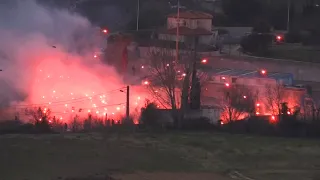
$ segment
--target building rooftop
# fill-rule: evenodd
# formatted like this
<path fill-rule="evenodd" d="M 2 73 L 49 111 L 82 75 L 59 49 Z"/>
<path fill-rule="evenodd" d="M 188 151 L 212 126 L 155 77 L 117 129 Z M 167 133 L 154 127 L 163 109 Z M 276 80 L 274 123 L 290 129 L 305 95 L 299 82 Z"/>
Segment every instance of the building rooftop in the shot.
<path fill-rule="evenodd" d="M 182 35 L 188 36 L 197 35 L 212 35 L 212 32 L 205 29 L 201 28 L 192 29 L 184 26 L 180 26 L 179 29 L 179 34 Z M 163 34 L 167 34 L 176 35 L 177 31 L 177 28 L 172 28 L 170 29 L 161 29 L 160 28 L 159 33 Z"/>
<path fill-rule="evenodd" d="M 220 68 L 214 68 L 206 66 L 201 67 L 202 72 L 203 71 L 211 74 L 212 75 L 221 75 L 238 77 L 251 78 L 269 78 L 276 79 L 289 78 L 293 78 L 293 75 L 289 73 L 270 72 L 268 72 L 264 75 L 262 75 L 260 71 L 256 70 L 242 70 L 238 69 Z"/>
<path fill-rule="evenodd" d="M 213 16 L 210 14 L 198 11 L 183 11 L 185 12 L 180 12 L 180 18 L 187 19 L 213 19 Z M 170 14 L 166 17 L 177 18 L 177 13 L 172 13 L 174 14 Z"/>

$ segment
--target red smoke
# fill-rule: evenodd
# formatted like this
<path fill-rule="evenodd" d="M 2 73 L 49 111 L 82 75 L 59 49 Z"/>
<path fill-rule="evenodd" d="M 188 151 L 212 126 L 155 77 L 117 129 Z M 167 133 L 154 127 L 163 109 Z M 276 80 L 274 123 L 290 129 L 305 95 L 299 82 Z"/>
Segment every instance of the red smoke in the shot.
<path fill-rule="evenodd" d="M 68 122 L 77 115 L 84 119 L 90 114 L 100 117 L 107 117 L 115 119 L 125 115 L 126 89 L 127 84 L 122 81 L 122 76 L 117 73 L 114 68 L 103 63 L 100 59 L 101 54 L 94 58 L 95 53 L 100 51 L 102 38 L 95 34 L 95 28 L 85 19 L 79 16 L 64 11 L 56 10 L 49 10 L 38 5 L 34 1 L 18 2 L 16 7 L 12 7 L 12 11 L 0 11 L 1 17 L 14 17 L 8 25 L 4 22 L 0 21 L 0 54 L 0 66 L 3 70 L 0 74 L 0 82 L 6 82 L 11 89 L 4 92 L 0 91 L 0 104 L 2 99 L 10 101 L 10 106 L 6 108 L 8 116 L 0 118 L 12 119 L 17 115 L 23 120 L 27 120 L 31 118 L 26 115 L 26 109 L 41 107 L 52 110 L 51 115 Z M 143 87 L 130 86 L 130 110 L 131 114 L 137 114 L 144 102 L 147 95 Z M 26 95 L 24 99 L 13 98 L 5 99 L 13 93 Z M 122 62 L 122 58 L 112 60 L 114 61 Z M 130 84 L 139 84 L 139 82 L 130 82 Z"/>

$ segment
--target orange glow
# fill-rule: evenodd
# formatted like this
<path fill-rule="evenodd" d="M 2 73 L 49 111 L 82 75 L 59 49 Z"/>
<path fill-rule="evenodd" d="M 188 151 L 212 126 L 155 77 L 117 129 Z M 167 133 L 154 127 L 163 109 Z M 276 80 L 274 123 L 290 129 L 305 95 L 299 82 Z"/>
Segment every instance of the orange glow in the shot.
<path fill-rule="evenodd" d="M 293 113 L 292 109 L 295 109 L 295 107 L 299 107 L 301 99 L 301 97 L 306 93 L 304 92 L 306 91 L 287 88 L 287 89 L 284 90 L 284 95 L 282 101 L 287 103 L 289 109 L 287 113 L 288 115 L 292 115 Z M 271 107 L 268 103 L 267 98 L 266 100 L 262 95 L 259 99 L 259 101 L 255 103 L 256 110 L 255 115 L 258 116 L 270 116 L 272 120 L 272 115 L 274 116 L 277 121 L 277 117 L 275 116 L 279 115 L 278 108 L 275 103 L 274 101 L 273 104 L 273 108 L 275 109 L 271 109 Z M 245 95 L 241 97 L 243 97 L 245 99 L 249 97 Z"/>
<path fill-rule="evenodd" d="M 206 59 L 202 59 L 201 62 L 203 64 L 205 64 L 209 61 Z"/>
<path fill-rule="evenodd" d="M 139 122 L 138 120 L 134 120 L 133 122 L 136 126 L 137 124 L 138 126 Z"/>
<path fill-rule="evenodd" d="M 230 87 L 230 84 L 229 83 L 225 83 L 225 85 L 226 87 Z"/>
<path fill-rule="evenodd" d="M 93 55 L 89 51 L 88 56 L 78 56 L 71 54 L 67 54 L 60 49 L 51 49 L 44 51 L 40 51 L 27 58 L 32 58 L 29 62 L 31 67 L 28 71 L 28 78 L 31 82 L 27 81 L 29 86 L 25 86 L 28 96 L 25 102 L 17 103 L 17 110 L 21 114 L 28 108 L 33 108 L 42 107 L 44 114 L 51 110 L 51 116 L 59 117 L 65 123 L 71 122 L 77 116 L 81 122 L 86 119 L 90 113 L 94 113 L 93 118 L 102 116 L 107 109 L 113 112 L 113 119 L 120 119 L 125 113 L 125 109 L 118 108 L 126 103 L 126 94 L 119 90 L 125 91 L 126 84 L 122 81 L 122 77 L 116 71 L 99 60 L 92 62 L 89 57 Z M 139 113 L 140 107 L 144 106 L 144 100 L 150 95 L 145 91 L 145 87 L 139 86 L 130 86 L 130 94 L 132 98 L 130 106 L 131 114 Z M 136 97 L 140 96 L 141 101 L 135 105 Z M 21 119 L 27 119 L 26 115 L 20 115 Z M 149 85 L 149 81 L 144 81 L 144 85 Z M 31 53 L 36 51 L 27 51 Z M 68 62 L 65 60 L 68 56 Z"/>
<path fill-rule="evenodd" d="M 282 36 L 279 35 L 276 37 L 278 41 L 282 40 Z"/>
<path fill-rule="evenodd" d="M 266 70 L 262 69 L 261 72 L 262 75 L 264 75 L 268 72 Z"/>
<path fill-rule="evenodd" d="M 144 81 L 143 84 L 145 85 L 149 85 L 150 84 L 149 81 Z"/>
<path fill-rule="evenodd" d="M 273 114 L 270 118 L 270 123 L 272 123 L 273 124 L 277 122 L 276 118 Z"/>
<path fill-rule="evenodd" d="M 106 33 L 107 35 L 108 31 L 107 29 L 103 29 L 102 31 L 105 35 Z"/>

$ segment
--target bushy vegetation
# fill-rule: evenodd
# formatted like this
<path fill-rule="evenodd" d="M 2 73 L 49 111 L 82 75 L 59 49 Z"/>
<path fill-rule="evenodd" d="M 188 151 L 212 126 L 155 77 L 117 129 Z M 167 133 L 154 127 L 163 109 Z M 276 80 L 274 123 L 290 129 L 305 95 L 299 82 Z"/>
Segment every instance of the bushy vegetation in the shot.
<path fill-rule="evenodd" d="M 141 114 L 140 121 L 141 127 L 149 129 L 160 129 L 161 127 L 161 121 L 160 113 L 158 110 L 157 105 L 154 103 L 148 103 L 147 101 L 146 107 L 142 109 Z"/>
<path fill-rule="evenodd" d="M 254 134 L 276 136 L 303 137 L 320 137 L 320 120 L 315 115 L 313 120 L 301 120 L 300 109 L 298 108 L 293 111 L 290 111 L 286 103 L 281 103 L 280 114 L 272 117 L 268 116 L 252 116 L 246 119 L 225 122 L 222 124 L 220 120 L 217 124 L 212 124 L 209 119 L 204 117 L 192 118 L 185 118 L 181 123 L 181 125 L 178 130 L 181 131 L 185 130 L 190 131 L 211 131 L 233 133 Z M 75 116 L 69 125 L 53 117 L 52 118 L 47 114 L 40 119 L 37 115 L 34 123 L 24 123 L 18 119 L 5 121 L 0 122 L 0 134 L 39 133 L 52 133 L 75 132 L 93 132 L 107 130 L 112 127 L 112 131 L 119 131 L 125 127 L 129 127 L 119 121 L 111 120 L 103 120 L 89 115 L 82 123 L 79 118 L 80 117 Z M 136 128 L 129 128 L 132 130 L 136 129 L 145 130 L 148 132 L 162 132 L 165 130 L 176 130 L 170 110 L 164 110 L 158 109 L 156 104 L 148 102 L 142 110 L 140 118 L 139 125 L 129 124 Z M 38 108 L 36 115 L 40 113 Z M 170 122 L 169 118 L 172 118 Z"/>

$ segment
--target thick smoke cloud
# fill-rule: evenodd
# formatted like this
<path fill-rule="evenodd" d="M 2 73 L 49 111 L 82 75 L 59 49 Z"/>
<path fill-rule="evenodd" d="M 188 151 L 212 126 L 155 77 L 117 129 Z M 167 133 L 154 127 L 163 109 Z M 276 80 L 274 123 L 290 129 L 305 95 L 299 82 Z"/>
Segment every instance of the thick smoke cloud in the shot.
<path fill-rule="evenodd" d="M 71 14 L 66 10 L 50 9 L 39 5 L 34 1 L 30 0 L 26 1 L 15 1 L 11 0 L 1 4 L 0 9 L 0 70 L 0 107 L 15 107 L 15 111 L 19 108 L 27 108 L 34 104 L 51 108 L 59 114 L 66 113 L 79 109 L 85 109 L 87 112 L 92 111 L 115 114 L 117 109 L 119 111 L 120 107 L 107 106 L 107 105 L 125 102 L 125 95 L 115 91 L 112 95 L 104 94 L 97 98 L 97 93 L 104 93 L 124 86 L 120 77 L 112 67 L 108 67 L 99 61 L 99 58 L 92 57 L 101 47 L 103 38 L 99 36 L 99 29 L 93 27 L 87 19 L 75 14 Z M 92 98 L 77 102 L 71 101 L 87 97 Z M 101 103 L 104 105 L 104 109 L 98 108 Z"/>

